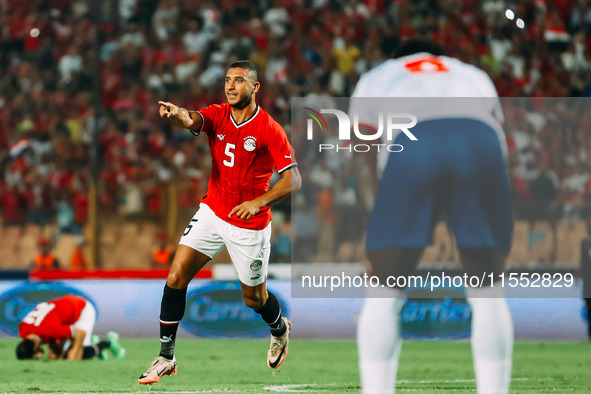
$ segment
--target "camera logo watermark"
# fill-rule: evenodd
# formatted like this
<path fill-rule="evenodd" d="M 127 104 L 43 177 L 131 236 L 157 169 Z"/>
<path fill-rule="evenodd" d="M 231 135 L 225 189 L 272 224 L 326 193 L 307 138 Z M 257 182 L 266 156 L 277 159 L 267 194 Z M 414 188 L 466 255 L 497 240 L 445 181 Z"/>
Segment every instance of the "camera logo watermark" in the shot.
<path fill-rule="evenodd" d="M 391 142 L 398 135 L 398 131 L 402 132 L 412 141 L 418 141 L 417 137 L 409 130 L 417 124 L 417 119 L 415 115 L 408 113 L 378 113 L 378 126 L 373 134 L 365 134 L 360 131 L 359 117 L 358 114 L 354 114 L 352 123 L 349 115 L 342 111 L 335 109 L 320 109 L 320 113 L 308 107 L 303 107 L 304 113 L 310 117 L 307 121 L 307 140 L 314 140 L 314 124 L 316 123 L 321 132 L 328 131 L 328 126 L 326 121 L 322 114 L 331 114 L 335 116 L 338 123 L 338 140 L 346 142 L 343 146 L 333 144 L 323 143 L 319 144 L 319 152 L 330 150 L 354 152 L 367 152 L 375 148 L 378 152 L 383 148 L 387 149 L 390 152 L 401 152 L 404 147 L 400 144 L 386 144 L 382 143 L 362 144 L 350 144 L 352 136 L 351 130 L 353 130 L 354 135 L 358 140 L 365 141 L 380 141 L 385 132 L 385 139 Z M 372 130 L 376 127 L 370 127 Z"/>

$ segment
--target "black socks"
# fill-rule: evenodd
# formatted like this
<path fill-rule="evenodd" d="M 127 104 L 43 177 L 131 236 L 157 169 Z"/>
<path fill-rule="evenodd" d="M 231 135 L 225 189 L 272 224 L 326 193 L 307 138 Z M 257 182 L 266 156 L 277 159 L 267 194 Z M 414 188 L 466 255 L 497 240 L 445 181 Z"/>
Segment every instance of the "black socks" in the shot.
<path fill-rule="evenodd" d="M 165 285 L 161 304 L 160 323 L 160 334 L 161 350 L 159 355 L 171 360 L 174 356 L 175 339 L 179 324 L 184 315 L 185 310 L 187 289 L 175 289 Z M 287 328 L 285 323 L 282 318 L 281 308 L 278 300 L 272 292 L 268 291 L 268 298 L 264 306 L 257 312 L 269 326 L 273 336 L 281 336 L 286 332 Z"/>
<path fill-rule="evenodd" d="M 104 340 L 95 345 L 87 346 L 86 345 L 83 349 L 83 354 L 82 358 L 85 359 L 90 359 L 100 355 L 102 351 L 102 350 L 106 349 L 110 347 L 110 341 Z"/>
<path fill-rule="evenodd" d="M 175 289 L 165 285 L 161 304 L 160 323 L 160 334 L 161 350 L 159 355 L 168 359 L 172 359 L 174 355 L 175 340 L 178 327 L 179 324 L 184 315 L 185 310 L 187 289 Z"/>
<path fill-rule="evenodd" d="M 271 330 L 271 334 L 274 336 L 281 336 L 285 333 L 287 328 L 282 318 L 282 313 L 280 305 L 278 300 L 272 292 L 267 290 L 268 294 L 268 298 L 264 306 L 257 312 L 269 326 Z"/>

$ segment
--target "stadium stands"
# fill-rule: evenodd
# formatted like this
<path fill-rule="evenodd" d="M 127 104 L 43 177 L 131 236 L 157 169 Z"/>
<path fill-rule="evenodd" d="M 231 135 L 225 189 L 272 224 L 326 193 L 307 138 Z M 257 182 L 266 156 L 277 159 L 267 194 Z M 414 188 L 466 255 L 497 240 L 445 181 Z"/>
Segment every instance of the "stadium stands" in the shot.
<path fill-rule="evenodd" d="M 178 228 L 168 229 L 171 239 L 178 235 L 197 205 L 209 171 L 207 140 L 171 128 L 170 124 L 157 118 L 157 101 L 162 98 L 194 109 L 223 100 L 221 82 L 225 66 L 237 58 L 249 58 L 261 67 L 261 105 L 289 130 L 289 103 L 292 96 L 313 96 L 328 100 L 330 96 L 347 96 L 360 73 L 383 60 L 379 49 L 384 37 L 404 38 L 417 34 L 429 35 L 443 43 L 449 53 L 489 71 L 501 96 L 556 97 L 591 96 L 591 12 L 580 2 L 526 0 L 515 6 L 512 20 L 504 12 L 511 3 L 500 0 L 427 1 L 343 0 L 281 0 L 257 4 L 226 0 L 218 3 L 183 0 L 133 0 L 120 2 L 119 21 L 105 28 L 105 39 L 98 54 L 92 53 L 94 33 L 89 17 L 90 8 L 87 0 L 47 0 L 37 2 L 0 0 L 0 192 L 2 208 L 1 268 L 28 267 L 38 235 L 51 235 L 56 241 L 55 250 L 64 266 L 69 261 L 68 242 L 77 232 L 87 233 L 90 135 L 93 121 L 91 67 L 94 56 L 101 56 L 101 100 L 107 112 L 100 126 L 100 213 L 105 222 L 102 235 L 104 267 L 147 267 L 157 227 L 166 227 L 169 201 L 162 197 L 171 184 L 179 185 L 175 203 L 179 206 Z M 508 116 L 517 121 L 506 125 L 510 154 L 510 172 L 515 191 L 516 223 L 514 248 L 509 258 L 517 264 L 578 261 L 578 242 L 586 234 L 580 221 L 584 206 L 589 203 L 591 138 L 587 131 L 591 122 L 591 112 L 574 105 L 556 110 L 558 118 L 572 122 L 560 127 L 551 122 L 540 124 L 530 110 Z M 322 243 L 321 258 L 331 260 L 327 248 L 344 260 L 357 260 L 360 240 L 349 238 Z M 426 260 L 455 259 L 448 235 L 440 229 L 435 236 L 442 241 L 426 253 Z M 303 173 L 304 182 L 315 184 L 311 193 L 340 193 L 334 184 L 323 188 L 321 176 Z M 327 222 L 315 231 L 330 241 L 330 227 L 340 224 Z M 276 208 L 289 218 L 289 204 L 284 202 Z M 545 203 L 543 208 L 528 212 L 531 201 Z M 334 179 L 335 167 L 321 169 Z M 304 141 L 292 140 L 297 153 Z"/>

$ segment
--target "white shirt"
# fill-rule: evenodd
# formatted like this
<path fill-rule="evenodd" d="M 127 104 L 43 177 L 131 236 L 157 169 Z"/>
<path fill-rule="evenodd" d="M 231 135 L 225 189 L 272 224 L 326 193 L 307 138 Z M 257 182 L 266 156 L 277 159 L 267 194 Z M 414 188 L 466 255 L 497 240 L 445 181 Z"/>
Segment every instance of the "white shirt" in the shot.
<path fill-rule="evenodd" d="M 82 59 L 80 55 L 73 55 L 67 54 L 62 56 L 58 64 L 58 69 L 61 75 L 61 82 L 65 83 L 71 80 L 72 74 L 74 72 L 78 72 L 82 71 L 83 67 L 83 63 Z"/>
<path fill-rule="evenodd" d="M 353 125 L 357 116 L 358 125 L 364 125 L 378 130 L 381 126 L 386 129 L 387 114 L 413 114 L 419 122 L 436 119 L 464 118 L 480 120 L 492 127 L 497 133 L 505 158 L 507 157 L 506 143 L 501 125 L 504 121 L 500 100 L 493 83 L 485 72 L 476 67 L 446 56 L 435 56 L 428 53 L 419 53 L 395 59 L 390 59 L 362 75 L 353 92 L 349 106 L 349 117 Z M 378 155 L 378 171 L 382 172 L 388 157 L 388 151 L 382 150 Z M 382 142 L 391 144 L 402 131 L 392 130 L 391 140 L 387 140 L 386 130 L 382 133 Z M 397 120 L 401 123 L 411 123 Z"/>
<path fill-rule="evenodd" d="M 354 113 L 359 116 L 359 123 L 378 128 L 380 113 L 410 113 L 415 115 L 419 122 L 431 119 L 440 119 L 460 117 L 480 119 L 501 132 L 500 123 L 505 122 L 497 92 L 494 85 L 486 73 L 476 67 L 446 56 L 437 57 L 427 53 L 420 53 L 396 59 L 389 60 L 362 75 L 354 90 L 350 104 L 349 113 L 352 122 Z M 355 100 L 362 97 L 375 99 Z M 459 99 L 445 100 L 453 97 Z"/>

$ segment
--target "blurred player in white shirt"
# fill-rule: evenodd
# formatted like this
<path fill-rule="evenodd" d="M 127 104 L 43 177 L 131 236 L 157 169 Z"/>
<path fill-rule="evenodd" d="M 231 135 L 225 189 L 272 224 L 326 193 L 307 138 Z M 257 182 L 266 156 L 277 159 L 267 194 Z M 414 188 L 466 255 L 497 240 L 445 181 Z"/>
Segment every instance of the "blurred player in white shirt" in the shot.
<path fill-rule="evenodd" d="M 362 75 L 354 91 L 349 110 L 349 117 L 357 113 L 363 134 L 373 134 L 379 127 L 376 120 L 380 113 L 403 112 L 417 115 L 418 123 L 411 131 L 418 141 L 411 141 L 403 132 L 393 136 L 391 142 L 403 145 L 403 152 L 390 153 L 384 148 L 366 163 L 365 174 L 375 174 L 374 179 L 364 175 L 365 187 L 375 190 L 375 202 L 368 222 L 366 247 L 372 274 L 380 277 L 382 284 L 389 275 L 408 275 L 412 273 L 425 247 L 431 244 L 433 228 L 441 212 L 447 213 L 448 224 L 458 246 L 464 271 L 469 275 L 496 274 L 503 272 L 510 246 L 513 224 L 509 181 L 506 170 L 506 144 L 501 126 L 503 116 L 496 90 L 488 75 L 480 69 L 444 55 L 442 48 L 433 41 L 412 39 L 401 44 L 394 57 Z M 401 343 L 399 320 L 405 294 L 403 287 L 369 289 L 358 325 L 358 346 L 362 388 L 363 393 L 394 393 Z M 502 287 L 466 288 L 466 295 L 472 307 L 472 349 L 478 393 L 508 393 L 510 384 L 513 342 L 513 325 Z M 391 98 L 409 97 L 401 104 L 393 112 Z M 357 97 L 378 97 L 383 99 L 371 101 L 356 100 Z M 363 153 L 358 156 L 366 159 L 370 156 Z M 473 99 L 450 99 L 468 97 Z"/>

